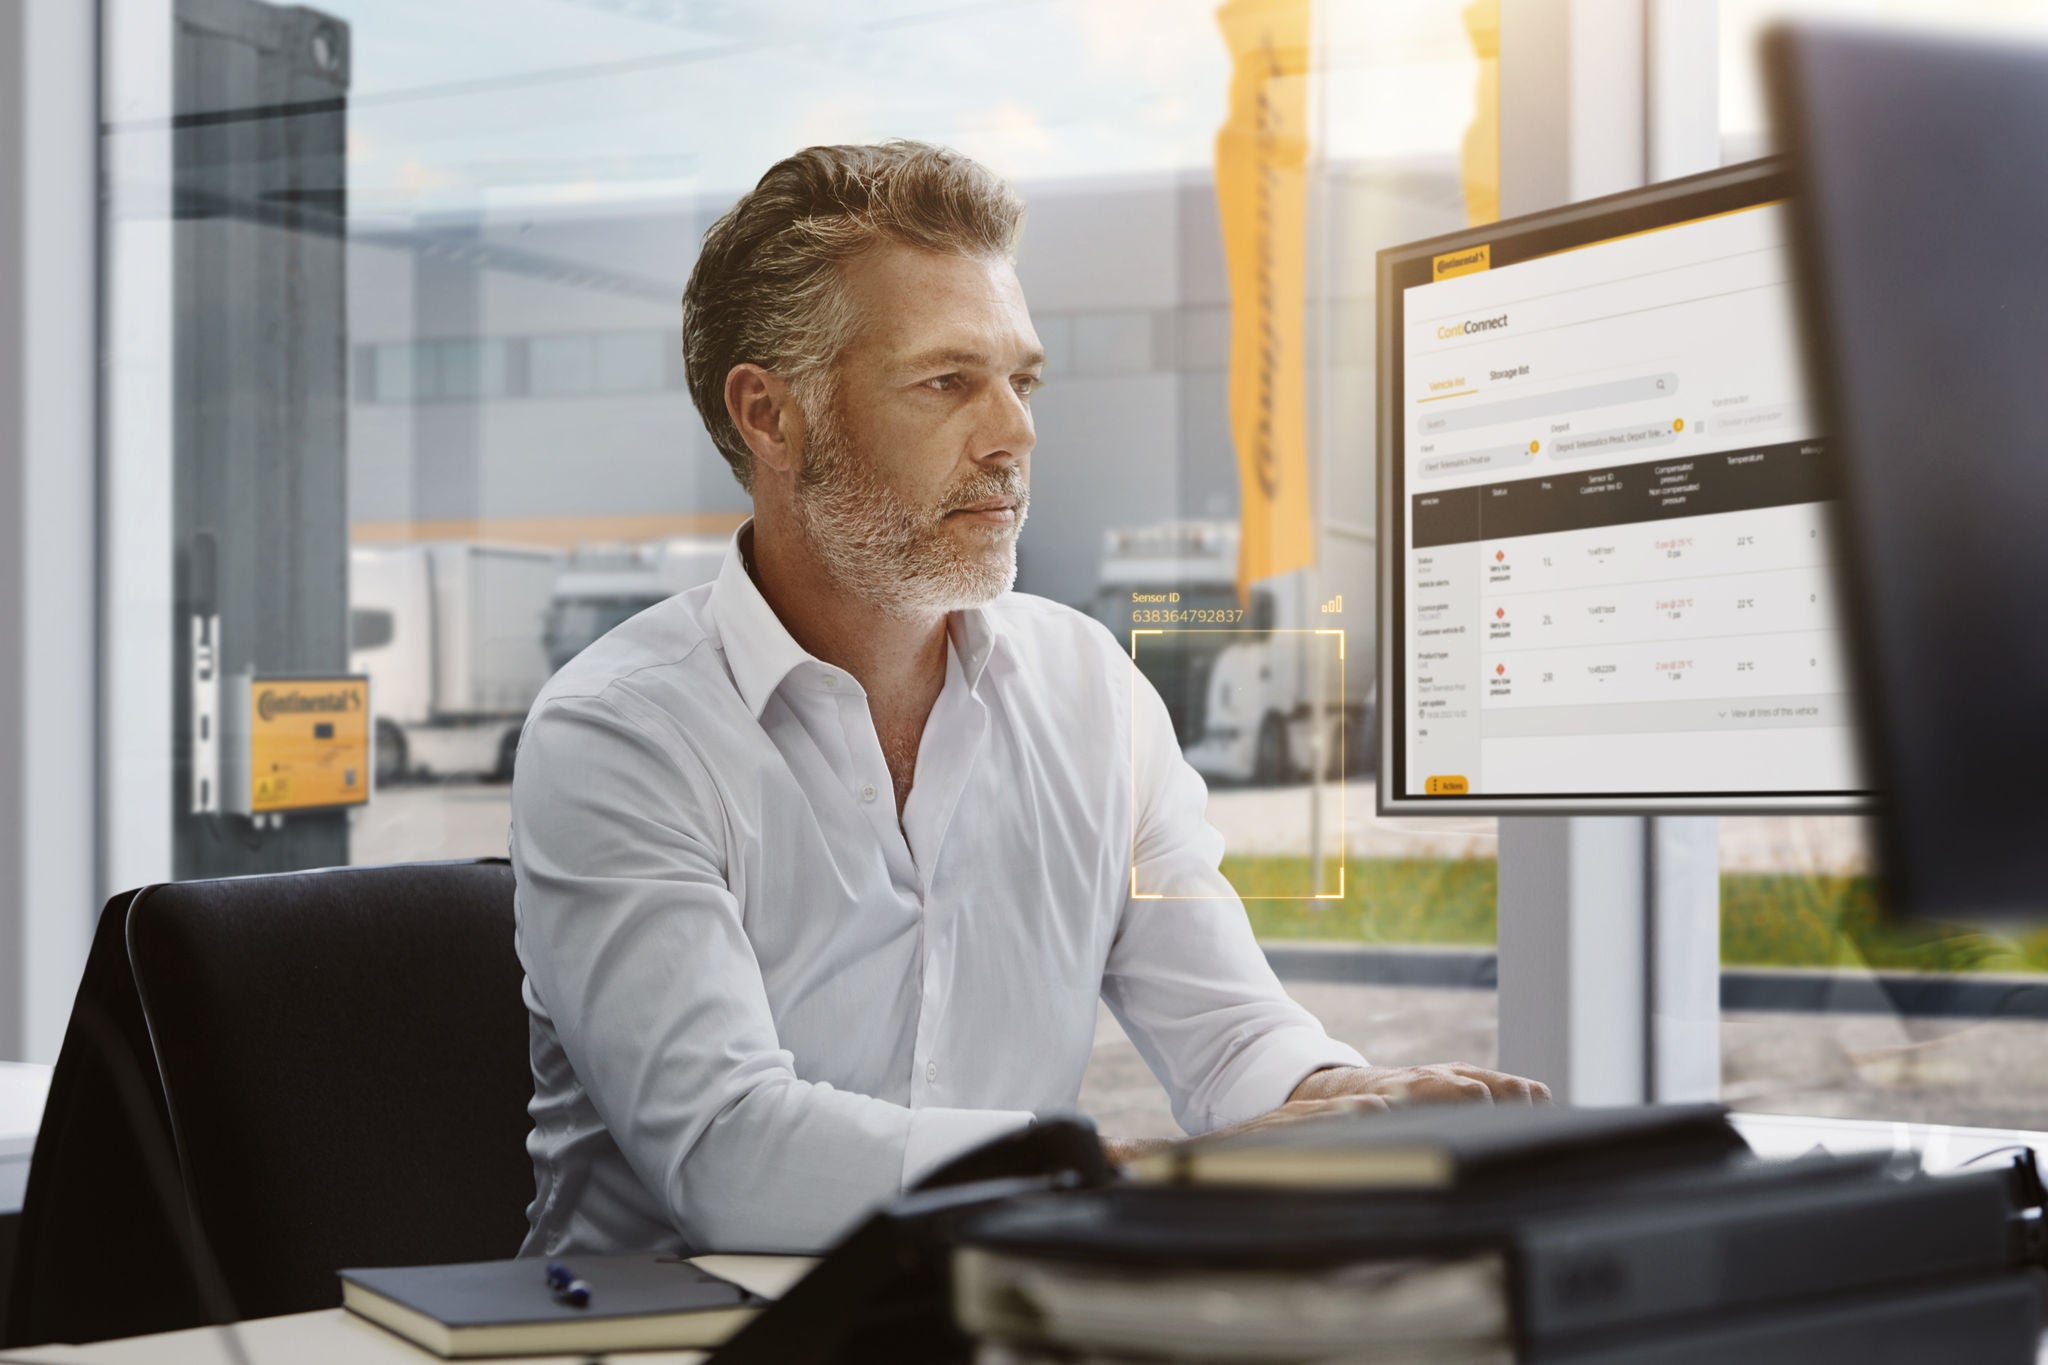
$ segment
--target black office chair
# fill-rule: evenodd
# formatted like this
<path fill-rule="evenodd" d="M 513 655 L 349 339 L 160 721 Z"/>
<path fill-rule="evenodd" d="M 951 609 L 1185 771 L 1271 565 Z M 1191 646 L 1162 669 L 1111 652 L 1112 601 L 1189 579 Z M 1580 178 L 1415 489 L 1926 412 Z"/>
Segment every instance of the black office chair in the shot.
<path fill-rule="evenodd" d="M 51 1085 L 49 1109 L 31 1167 L 6 1339 L 12 1343 L 93 1339 L 200 1324 L 227 1310 L 249 1318 L 337 1305 L 336 1270 L 347 1266 L 427 1263 L 513 1256 L 523 1237 L 534 1181 L 524 1146 L 531 1085 L 508 865 L 494 861 L 355 868 L 150 886 L 108 905 Z M 150 1158 L 174 1151 L 176 1190 L 220 1275 L 210 1295 L 192 1245 L 149 1180 Z"/>

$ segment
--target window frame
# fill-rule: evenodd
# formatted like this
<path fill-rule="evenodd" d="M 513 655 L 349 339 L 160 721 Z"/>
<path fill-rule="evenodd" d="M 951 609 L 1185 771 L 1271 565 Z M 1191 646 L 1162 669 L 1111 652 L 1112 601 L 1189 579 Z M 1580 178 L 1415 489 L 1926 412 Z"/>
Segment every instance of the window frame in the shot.
<path fill-rule="evenodd" d="M 1562 1100 L 1584 1105 L 1717 1099 L 1720 1086 L 1717 818 L 1627 815 L 1592 817 L 1501 817 L 1499 844 L 1500 1057 L 1503 1068 L 1545 1080 Z M 1501 7 L 1501 187 L 1503 216 L 1535 211 L 1718 166 L 1718 68 L 1697 54 L 1718 52 L 1719 4 L 1713 0 L 1519 0 Z"/>

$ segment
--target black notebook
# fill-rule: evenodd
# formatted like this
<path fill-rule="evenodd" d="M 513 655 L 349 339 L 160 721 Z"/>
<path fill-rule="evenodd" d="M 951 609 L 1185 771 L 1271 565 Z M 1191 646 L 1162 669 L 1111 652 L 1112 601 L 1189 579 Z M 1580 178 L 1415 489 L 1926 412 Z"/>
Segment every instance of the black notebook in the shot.
<path fill-rule="evenodd" d="M 1705 1104 L 1626 1108 L 1446 1104 L 1307 1120 L 1226 1136 L 1191 1140 L 1130 1164 L 1129 1173 L 1142 1182 L 1323 1188 L 1446 1190 L 1503 1179 L 1610 1177 L 1631 1170 L 1676 1167 L 1721 1160 L 1748 1150 L 1719 1105 Z"/>
<path fill-rule="evenodd" d="M 589 1305 L 580 1308 L 558 1301 L 545 1282 L 545 1261 L 536 1259 L 341 1271 L 344 1307 L 444 1357 L 622 1351 L 709 1347 L 722 1342 L 758 1313 L 769 1301 L 681 1259 L 643 1255 L 575 1257 L 567 1264 L 591 1289 Z"/>

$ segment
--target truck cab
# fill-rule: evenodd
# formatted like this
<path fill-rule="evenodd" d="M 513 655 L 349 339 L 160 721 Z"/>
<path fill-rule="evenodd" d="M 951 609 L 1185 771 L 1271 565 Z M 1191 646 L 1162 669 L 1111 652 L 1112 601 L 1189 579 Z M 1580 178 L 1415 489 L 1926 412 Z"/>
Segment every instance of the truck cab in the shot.
<path fill-rule="evenodd" d="M 1140 639 L 1133 661 L 1162 697 L 1187 760 L 1208 780 L 1273 785 L 1303 780 L 1320 764 L 1325 777 L 1335 779 L 1371 770 L 1373 693 L 1369 630 L 1357 641 L 1314 632 L 1343 624 L 1323 603 L 1306 604 L 1306 587 L 1291 575 L 1254 583 L 1241 613 L 1236 588 L 1240 531 L 1232 521 L 1184 521 L 1108 531 L 1093 614 L 1126 642 L 1134 630 L 1159 630 Z"/>

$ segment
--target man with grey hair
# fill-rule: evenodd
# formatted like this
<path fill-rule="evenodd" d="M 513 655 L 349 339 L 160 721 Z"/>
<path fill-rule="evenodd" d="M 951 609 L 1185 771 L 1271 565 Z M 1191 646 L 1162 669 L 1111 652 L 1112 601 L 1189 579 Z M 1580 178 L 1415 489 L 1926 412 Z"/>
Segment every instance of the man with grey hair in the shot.
<path fill-rule="evenodd" d="M 1165 708 L 1109 631 L 1082 613 L 1010 590 L 1029 501 L 1032 401 L 1045 362 L 1012 264 L 1023 206 L 999 180 L 966 157 L 917 143 L 810 148 L 778 164 L 709 230 L 684 298 L 684 360 L 693 400 L 754 504 L 716 579 L 628 620 L 564 668 L 532 708 L 516 765 L 511 846 L 535 1081 L 529 1254 L 640 1249 L 814 1251 L 949 1158 L 1077 1102 L 1100 999 L 1116 1012 L 1191 1133 L 1430 1098 L 1530 1102 L 1543 1087 L 1476 1067 L 1373 1068 L 1281 991 L 1226 880 L 1201 778 L 1181 758 Z M 1114 1161 L 1156 1141 L 1103 1139 Z"/>

